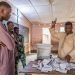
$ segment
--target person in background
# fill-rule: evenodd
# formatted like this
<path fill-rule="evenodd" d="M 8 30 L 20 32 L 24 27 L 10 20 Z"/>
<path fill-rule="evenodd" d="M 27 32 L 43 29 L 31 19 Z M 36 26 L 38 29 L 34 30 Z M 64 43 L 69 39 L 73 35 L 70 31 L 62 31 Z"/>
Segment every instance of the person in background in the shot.
<path fill-rule="evenodd" d="M 8 21 L 7 24 L 7 30 L 9 33 L 11 37 L 12 35 L 12 37 L 16 43 L 16 39 L 14 37 L 14 25 L 12 21 Z M 15 61 L 15 75 L 16 73 L 16 67 L 17 69 L 16 64 L 16 60 L 17 62 L 16 58 L 18 57 L 17 53 L 16 44 L 15 42 L 15 49 L 14 53 L 15 59 L 14 57 Z"/>
<path fill-rule="evenodd" d="M 18 55 L 18 56 L 16 60 L 16 64 L 18 64 L 19 60 L 21 60 L 23 67 L 24 68 L 26 64 L 26 59 L 24 51 L 24 39 L 23 35 L 19 34 L 19 28 L 18 27 L 14 27 L 14 36 L 16 40 L 16 48 L 18 52 L 17 51 Z"/>
<path fill-rule="evenodd" d="M 55 32 L 55 27 L 56 21 L 53 21 L 52 24 L 51 28 L 49 29 L 50 31 L 52 40 L 59 42 L 58 54 L 59 58 L 64 59 L 62 60 L 67 60 L 69 62 L 74 62 L 75 64 L 75 33 L 73 33 L 72 28 L 73 30 L 73 26 L 71 22 L 66 22 L 65 25 L 65 32 Z"/>
<path fill-rule="evenodd" d="M 11 7 L 7 2 L 1 1 L 0 4 L 0 75 L 15 75 L 15 65 L 14 52 L 15 44 L 14 40 L 7 31 L 3 24 L 2 25 L 3 20 L 7 20 L 6 21 L 10 18 L 11 8 Z"/>
<path fill-rule="evenodd" d="M 7 29 L 10 35 L 14 38 L 14 25 L 12 21 L 8 21 L 7 24 Z"/>

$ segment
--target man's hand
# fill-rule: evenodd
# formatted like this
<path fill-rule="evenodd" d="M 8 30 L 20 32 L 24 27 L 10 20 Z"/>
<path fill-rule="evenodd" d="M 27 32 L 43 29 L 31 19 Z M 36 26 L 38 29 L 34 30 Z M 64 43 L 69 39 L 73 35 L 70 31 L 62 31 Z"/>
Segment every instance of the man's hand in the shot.
<path fill-rule="evenodd" d="M 55 23 L 56 25 L 57 17 L 53 22 L 52 20 L 52 24 L 51 28 L 55 28 Z"/>
<path fill-rule="evenodd" d="M 0 42 L 0 46 L 1 46 L 5 47 L 6 45 L 4 43 Z"/>
<path fill-rule="evenodd" d="M 67 62 L 70 62 L 71 56 L 69 55 L 68 54 L 65 58 L 66 61 L 67 59 Z"/>

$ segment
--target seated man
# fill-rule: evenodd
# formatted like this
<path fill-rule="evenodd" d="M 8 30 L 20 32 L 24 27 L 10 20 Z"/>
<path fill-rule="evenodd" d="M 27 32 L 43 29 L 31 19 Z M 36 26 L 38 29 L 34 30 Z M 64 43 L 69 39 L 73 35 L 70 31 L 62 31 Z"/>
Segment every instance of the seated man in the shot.
<path fill-rule="evenodd" d="M 52 25 L 50 29 L 49 28 L 50 31 L 52 40 L 60 42 L 59 43 L 58 52 L 58 56 L 62 59 L 64 59 L 68 61 L 69 62 L 70 61 L 71 62 L 75 62 L 75 35 L 72 31 L 73 27 L 71 22 L 66 22 L 65 25 L 65 32 L 55 32 L 55 27 L 56 21 L 52 22 Z"/>

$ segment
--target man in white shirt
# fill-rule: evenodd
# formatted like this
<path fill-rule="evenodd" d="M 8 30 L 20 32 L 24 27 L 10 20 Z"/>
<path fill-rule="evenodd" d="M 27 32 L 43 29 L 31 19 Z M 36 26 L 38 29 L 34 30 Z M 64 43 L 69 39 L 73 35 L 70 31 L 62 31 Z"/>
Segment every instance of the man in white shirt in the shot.
<path fill-rule="evenodd" d="M 51 28 L 49 29 L 50 31 L 52 40 L 57 41 L 59 42 L 58 55 L 61 59 L 67 60 L 69 62 L 70 61 L 71 62 L 75 62 L 75 34 L 72 32 L 73 26 L 71 22 L 66 22 L 65 25 L 65 32 L 55 32 L 55 27 L 56 21 L 53 21 L 52 24 Z"/>

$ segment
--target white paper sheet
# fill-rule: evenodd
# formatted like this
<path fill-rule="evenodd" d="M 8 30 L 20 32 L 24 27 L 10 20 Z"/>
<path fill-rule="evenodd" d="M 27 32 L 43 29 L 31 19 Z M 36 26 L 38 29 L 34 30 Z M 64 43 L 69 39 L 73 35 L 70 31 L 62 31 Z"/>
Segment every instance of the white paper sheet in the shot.
<path fill-rule="evenodd" d="M 71 69 L 75 69 L 75 64 L 66 62 L 66 61 L 61 60 L 58 58 L 53 58 L 49 59 L 45 59 L 42 61 L 38 63 L 38 68 L 37 65 L 33 65 L 32 67 L 36 67 L 38 69 L 43 72 L 46 72 L 55 70 L 63 73 L 67 73 L 67 71 Z"/>

